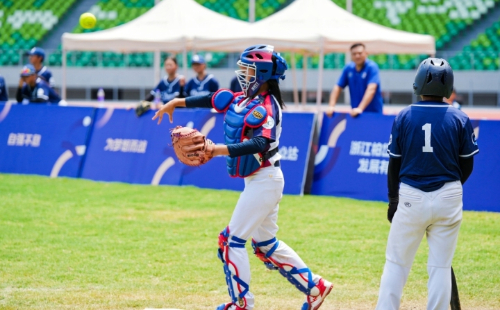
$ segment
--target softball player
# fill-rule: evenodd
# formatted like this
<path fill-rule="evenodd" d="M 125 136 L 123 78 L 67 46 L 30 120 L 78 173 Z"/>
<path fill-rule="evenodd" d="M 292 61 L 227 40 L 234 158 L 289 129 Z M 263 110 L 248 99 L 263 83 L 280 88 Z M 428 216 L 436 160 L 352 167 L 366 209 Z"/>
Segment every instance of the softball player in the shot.
<path fill-rule="evenodd" d="M 44 81 L 49 84 L 50 87 L 54 87 L 55 80 L 54 79 L 52 75 L 52 72 L 43 64 L 45 57 L 45 53 L 43 49 L 38 47 L 35 47 L 30 50 L 29 55 L 29 60 L 31 64 L 35 67 L 37 75 Z"/>
<path fill-rule="evenodd" d="M 282 128 L 282 112 L 283 104 L 278 84 L 279 78 L 284 79 L 284 74 L 287 67 L 285 60 L 268 45 L 256 45 L 248 48 L 244 51 L 238 64 L 240 68 L 236 73 L 243 92 L 235 94 L 228 90 L 220 90 L 212 94 L 182 99 L 174 99 L 157 112 L 153 119 L 159 118 L 160 123 L 164 113 L 168 113 L 171 121 L 174 108 L 180 106 L 213 108 L 221 113 L 225 113 L 224 129 L 226 145 L 216 145 L 214 155 L 225 155 L 227 160 L 227 170 L 232 177 L 245 177 L 245 188 L 238 201 L 229 224 L 219 235 L 219 257 L 222 262 L 231 301 L 220 305 L 216 310 L 235 310 L 254 309 L 254 295 L 249 291 L 250 277 L 250 267 L 245 245 L 251 236 L 255 255 L 271 270 L 276 270 L 307 296 L 301 310 L 317 310 L 333 287 L 331 283 L 314 274 L 294 251 L 282 241 L 276 239 L 278 210 L 284 184 L 283 174 L 280 168 L 279 140 Z"/>
<path fill-rule="evenodd" d="M 186 83 L 185 92 L 185 97 L 206 95 L 216 91 L 219 89 L 219 83 L 212 74 L 206 74 L 206 61 L 202 56 L 198 55 L 194 55 L 191 60 L 192 67 L 196 74 L 196 76 L 191 79 Z"/>
<path fill-rule="evenodd" d="M 415 94 L 422 97 L 422 101 L 415 103 L 401 111 L 394 121 L 388 149 L 390 157 L 388 176 L 389 200 L 388 218 L 392 223 L 389 234 L 386 252 L 386 261 L 381 281 L 378 304 L 376 309 L 384 310 L 399 309 L 402 292 L 417 250 L 425 233 L 429 247 L 428 268 L 428 310 L 447 310 L 450 303 L 451 295 L 451 266 L 462 218 L 462 185 L 471 174 L 473 167 L 473 156 L 479 152 L 472 126 L 467 115 L 443 101 L 443 97 L 449 98 L 453 89 L 453 71 L 445 59 L 429 58 L 420 63 L 413 86 Z"/>

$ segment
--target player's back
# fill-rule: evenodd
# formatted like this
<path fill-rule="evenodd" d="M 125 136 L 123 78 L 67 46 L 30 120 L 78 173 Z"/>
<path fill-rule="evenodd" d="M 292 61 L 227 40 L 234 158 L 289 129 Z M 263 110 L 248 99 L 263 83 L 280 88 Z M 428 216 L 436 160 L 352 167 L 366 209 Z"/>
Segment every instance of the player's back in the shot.
<path fill-rule="evenodd" d="M 414 104 L 403 110 L 396 118 L 394 123 L 389 146 L 389 152 L 392 157 L 401 157 L 402 161 L 400 175 L 401 182 L 428 192 L 436 190 L 443 186 L 446 182 L 460 180 L 461 176 L 459 157 L 468 157 L 478 152 L 477 145 L 470 120 L 465 113 L 443 102 L 422 101 Z"/>

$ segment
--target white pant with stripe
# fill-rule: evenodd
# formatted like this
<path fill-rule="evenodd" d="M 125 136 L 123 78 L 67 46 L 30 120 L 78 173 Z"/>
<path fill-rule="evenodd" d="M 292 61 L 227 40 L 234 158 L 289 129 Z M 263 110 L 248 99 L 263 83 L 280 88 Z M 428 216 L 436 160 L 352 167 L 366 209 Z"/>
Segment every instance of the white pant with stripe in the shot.
<path fill-rule="evenodd" d="M 462 186 L 460 181 L 448 182 L 441 188 L 432 192 L 424 192 L 401 182 L 399 194 L 399 203 L 397 211 L 393 219 L 389 234 L 386 252 L 386 261 L 381 281 L 377 310 L 386 310 L 399 309 L 401 296 L 416 253 L 425 233 L 429 247 L 429 254 L 427 266 L 429 275 L 428 288 L 428 310 L 447 310 L 450 304 L 451 294 L 451 265 L 458 238 L 458 234 L 462 218 Z"/>
<path fill-rule="evenodd" d="M 279 203 L 281 199 L 284 185 L 284 180 L 282 172 L 280 168 L 271 166 L 259 170 L 255 175 L 245 178 L 245 189 L 241 194 L 229 224 L 230 235 L 246 240 L 251 241 L 251 236 L 258 242 L 269 240 L 276 236 L 278 229 L 277 221 L 278 217 Z M 250 268 L 249 259 L 245 248 L 229 247 L 229 258 L 236 265 L 240 278 L 250 285 Z M 284 242 L 280 240 L 278 248 L 274 251 L 273 256 L 277 261 L 295 266 L 298 269 L 306 268 L 307 266 L 294 250 Z M 252 309 L 254 305 L 254 295 L 249 291 L 245 296 L 248 305 L 247 309 Z M 318 283 L 320 276 L 312 274 L 313 282 Z M 266 308 L 264 304 L 258 308 Z M 268 246 L 266 250 L 267 251 L 272 246 Z"/>

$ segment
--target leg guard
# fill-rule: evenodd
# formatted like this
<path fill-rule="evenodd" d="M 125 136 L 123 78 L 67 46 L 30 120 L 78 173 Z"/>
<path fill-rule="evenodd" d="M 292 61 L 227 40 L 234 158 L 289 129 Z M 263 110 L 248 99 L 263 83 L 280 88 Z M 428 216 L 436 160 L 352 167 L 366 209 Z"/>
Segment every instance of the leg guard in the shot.
<path fill-rule="evenodd" d="M 246 241 L 235 236 L 230 236 L 229 231 L 229 227 L 227 227 L 219 234 L 219 243 L 218 256 L 224 265 L 223 266 L 229 295 L 232 301 L 232 303 L 222 305 L 217 308 L 222 310 L 231 309 L 239 310 L 240 309 L 246 309 L 247 303 L 245 296 L 249 290 L 249 285 L 239 278 L 237 266 L 229 259 L 229 247 L 240 248 L 245 248 Z"/>
<path fill-rule="evenodd" d="M 299 290 L 309 296 L 310 295 L 317 296 L 320 292 L 313 280 L 312 273 L 308 267 L 298 269 L 294 266 L 290 264 L 278 262 L 273 256 L 273 254 L 279 246 L 279 241 L 275 238 L 258 243 L 254 240 L 252 240 L 252 245 L 254 249 L 254 254 L 262 261 L 268 269 L 275 270 L 279 270 L 280 274 L 283 276 Z M 268 246 L 274 243 L 273 247 L 265 253 L 261 251 L 260 247 Z M 307 273 L 307 277 L 303 275 Z"/>

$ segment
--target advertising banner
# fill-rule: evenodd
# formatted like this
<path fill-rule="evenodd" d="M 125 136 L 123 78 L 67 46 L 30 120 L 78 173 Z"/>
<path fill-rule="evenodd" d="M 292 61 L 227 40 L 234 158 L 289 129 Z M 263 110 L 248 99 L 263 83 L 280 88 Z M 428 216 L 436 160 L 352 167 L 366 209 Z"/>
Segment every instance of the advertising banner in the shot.
<path fill-rule="evenodd" d="M 74 107 L 61 107 L 42 104 L 20 105 L 7 104 L 0 105 L 0 172 L 26 174 L 36 174 L 54 177 L 60 176 L 73 177 L 78 177 L 82 159 L 86 150 L 86 142 L 91 129 L 94 110 L 93 108 Z"/>

